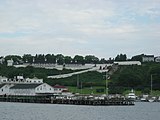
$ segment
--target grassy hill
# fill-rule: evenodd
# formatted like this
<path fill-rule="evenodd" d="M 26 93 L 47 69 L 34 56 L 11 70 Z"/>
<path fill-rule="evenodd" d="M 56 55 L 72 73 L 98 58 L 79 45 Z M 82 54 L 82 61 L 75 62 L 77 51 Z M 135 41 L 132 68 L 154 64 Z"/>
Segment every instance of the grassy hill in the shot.
<path fill-rule="evenodd" d="M 112 91 L 110 92 L 115 93 L 118 89 L 120 93 L 126 90 L 133 89 L 142 91 L 144 93 L 149 93 L 150 91 L 151 79 L 151 75 L 153 75 L 153 90 L 160 90 L 160 64 L 154 63 L 144 63 L 146 64 L 142 64 L 142 66 L 119 66 L 118 72 L 117 70 L 111 77 L 110 88 Z"/>
<path fill-rule="evenodd" d="M 146 63 L 141 66 L 119 66 L 117 71 L 111 76 L 110 80 L 108 80 L 109 93 L 112 94 L 119 93 L 123 93 L 132 89 L 136 90 L 137 91 L 141 91 L 138 93 L 150 93 L 150 87 L 151 79 L 151 75 L 153 75 L 153 89 L 156 93 L 160 93 L 156 91 L 158 91 L 160 90 L 160 64 L 154 63 L 152 63 L 148 64 Z M 104 77 L 105 73 L 100 73 L 93 71 L 95 72 L 91 71 L 93 72 L 89 72 L 78 75 L 74 75 L 74 76 L 68 78 L 54 79 L 45 79 L 46 82 L 50 84 L 59 84 L 67 86 L 73 91 L 78 91 L 76 87 L 77 85 L 77 79 L 79 82 L 79 87 L 81 87 L 81 82 L 84 90 L 84 91 L 90 87 L 94 87 L 95 89 L 99 89 L 95 87 L 97 87 L 105 89 L 105 82 L 106 82 Z M 88 91 L 92 92 L 89 90 L 88 90 Z M 75 87 L 74 89 L 72 88 Z"/>
<path fill-rule="evenodd" d="M 67 86 L 77 86 L 77 80 L 79 84 L 80 87 L 81 83 L 84 87 L 95 86 L 103 86 L 105 84 L 105 80 L 103 76 L 103 73 L 95 72 L 97 71 L 91 71 L 93 72 L 88 72 L 77 75 L 73 75 L 73 76 L 67 78 L 51 79 L 45 79 L 45 83 L 46 82 L 50 84 L 59 84 Z"/>
<path fill-rule="evenodd" d="M 24 75 L 24 77 L 29 77 L 31 78 L 35 76 L 39 78 L 43 78 L 45 82 L 51 85 L 53 85 L 58 84 L 68 86 L 71 91 L 76 92 L 82 92 L 81 88 L 83 88 L 83 93 L 88 93 L 95 92 L 99 89 L 104 89 L 104 90 L 101 91 L 101 93 L 105 93 L 105 87 L 106 82 L 105 77 L 104 78 L 105 73 L 101 73 L 94 71 L 89 72 L 71 76 L 71 77 L 66 78 L 54 79 L 48 79 L 47 76 L 52 75 L 57 75 L 62 74 L 75 72 L 80 70 L 65 70 L 67 69 L 61 70 L 52 69 L 34 68 L 29 66 L 25 68 L 22 68 L 8 67 L 4 65 L 0 65 L 0 75 L 5 76 L 9 78 L 11 78 L 17 75 Z M 158 91 L 160 90 L 160 64 L 156 63 L 148 63 L 150 64 L 144 63 L 146 64 L 142 64 L 142 66 L 119 66 L 117 71 L 112 75 L 108 81 L 109 92 L 110 94 L 115 93 L 123 93 L 128 90 L 134 89 L 135 90 L 140 91 L 143 93 L 149 93 L 150 91 L 151 76 L 152 74 L 153 82 L 153 90 Z"/>

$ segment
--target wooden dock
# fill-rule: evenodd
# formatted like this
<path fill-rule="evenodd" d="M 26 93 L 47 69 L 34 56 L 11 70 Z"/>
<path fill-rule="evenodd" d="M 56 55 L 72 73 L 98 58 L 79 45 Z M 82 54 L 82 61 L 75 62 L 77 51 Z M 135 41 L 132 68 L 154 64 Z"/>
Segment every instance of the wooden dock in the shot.
<path fill-rule="evenodd" d="M 120 98 L 113 98 L 101 100 L 93 99 L 56 99 L 55 96 L 0 96 L 0 102 L 13 102 L 30 103 L 39 103 L 56 104 L 61 104 L 78 105 L 86 105 L 103 106 L 123 106 L 134 105 L 134 101 L 128 100 L 130 99 Z"/>

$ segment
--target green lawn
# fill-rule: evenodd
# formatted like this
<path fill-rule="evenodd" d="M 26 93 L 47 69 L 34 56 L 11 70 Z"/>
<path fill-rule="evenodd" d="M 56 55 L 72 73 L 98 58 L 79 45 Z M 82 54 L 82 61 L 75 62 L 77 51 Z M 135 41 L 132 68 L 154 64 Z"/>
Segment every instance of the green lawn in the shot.
<path fill-rule="evenodd" d="M 71 86 L 67 86 L 67 88 L 68 88 L 70 92 L 74 93 L 87 94 L 106 94 L 106 90 L 104 85 L 104 87 L 102 86 L 97 86 L 89 87 L 85 87 L 81 89 L 79 89 L 76 87 Z M 156 90 L 158 91 L 153 91 L 152 94 L 154 96 L 160 96 L 160 91 Z M 143 94 L 141 91 L 135 91 L 135 93 L 138 97 L 139 96 Z M 122 94 L 125 95 L 129 93 L 131 91 L 129 90 L 126 91 Z M 103 90 L 98 92 L 99 91 L 96 90 Z"/>
<path fill-rule="evenodd" d="M 70 89 L 68 90 L 74 93 L 87 94 L 105 94 L 106 92 L 105 91 L 105 87 L 101 86 L 89 87 L 85 87 L 81 89 L 79 89 L 76 87 L 70 86 L 66 86 Z M 101 90 L 102 90 L 102 91 L 101 92 Z M 98 93 L 98 91 L 99 91 L 99 92 Z"/>

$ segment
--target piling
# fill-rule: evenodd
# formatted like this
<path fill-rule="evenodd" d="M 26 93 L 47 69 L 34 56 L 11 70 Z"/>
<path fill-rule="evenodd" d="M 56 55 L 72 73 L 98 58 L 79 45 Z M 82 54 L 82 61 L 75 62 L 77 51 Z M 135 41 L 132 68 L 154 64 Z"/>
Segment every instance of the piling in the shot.
<path fill-rule="evenodd" d="M 74 99 L 56 99 L 56 97 L 54 96 L 0 96 L 0 102 L 12 102 L 29 103 L 40 103 L 57 104 L 61 104 L 78 105 L 85 105 L 102 106 L 113 106 L 111 105 L 117 106 L 130 105 L 134 105 L 134 101 L 128 100 L 130 99 L 120 98 L 109 98 L 111 99 L 107 98 L 102 100 L 92 99 L 83 99 L 85 98 L 78 99 L 80 98 Z"/>

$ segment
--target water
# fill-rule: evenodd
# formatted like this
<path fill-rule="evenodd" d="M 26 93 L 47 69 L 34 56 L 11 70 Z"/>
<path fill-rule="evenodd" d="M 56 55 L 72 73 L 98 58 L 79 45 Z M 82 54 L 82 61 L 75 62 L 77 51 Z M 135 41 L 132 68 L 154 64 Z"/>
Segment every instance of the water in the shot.
<path fill-rule="evenodd" d="M 136 103 L 135 106 L 84 106 L 68 105 L 64 105 L 44 104 L 40 104 L 20 103 L 14 103 L 0 102 L 0 120 L 160 120 L 160 103 Z"/>

